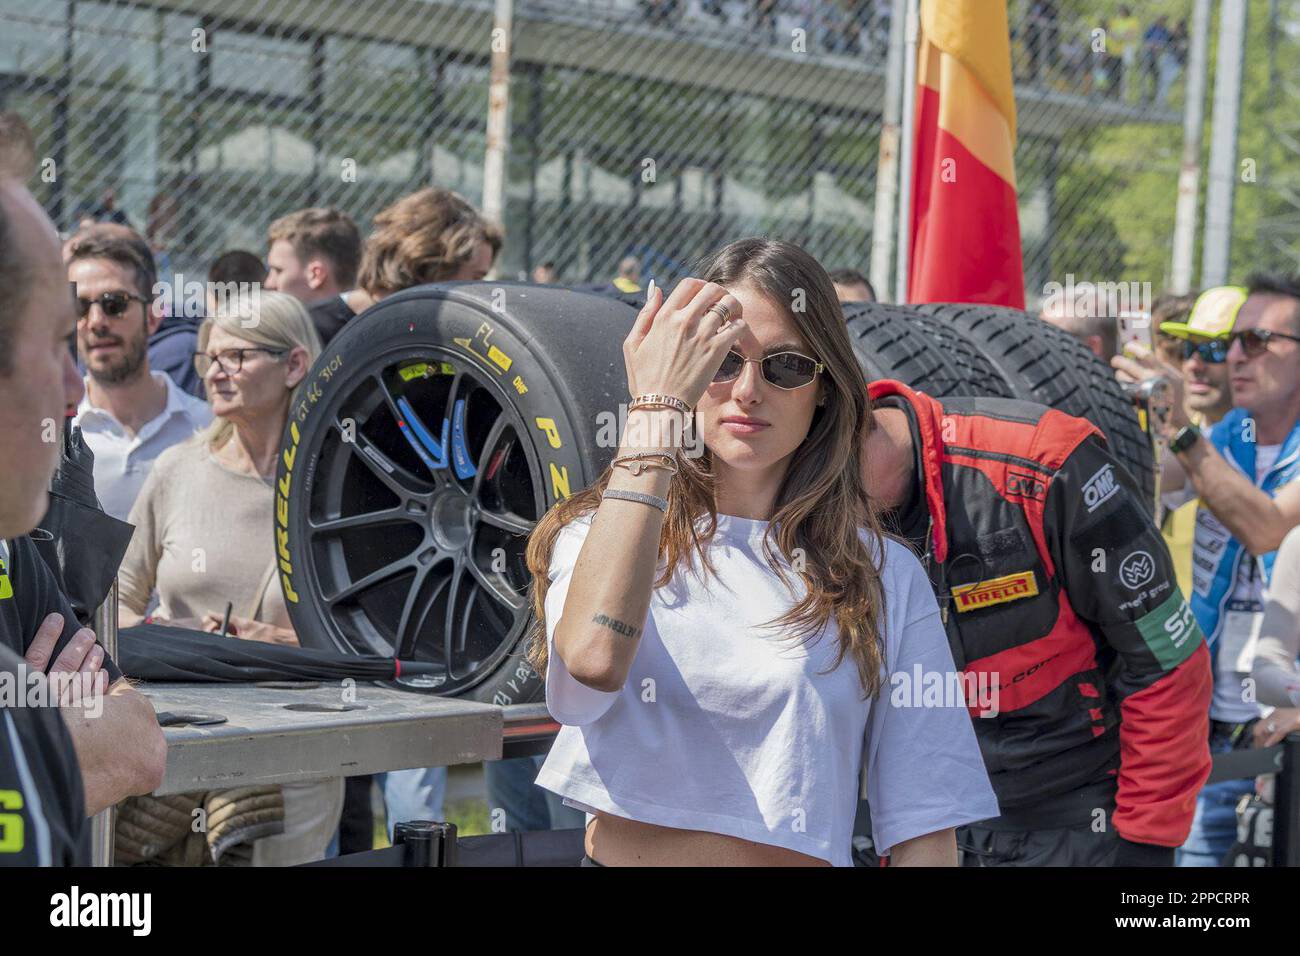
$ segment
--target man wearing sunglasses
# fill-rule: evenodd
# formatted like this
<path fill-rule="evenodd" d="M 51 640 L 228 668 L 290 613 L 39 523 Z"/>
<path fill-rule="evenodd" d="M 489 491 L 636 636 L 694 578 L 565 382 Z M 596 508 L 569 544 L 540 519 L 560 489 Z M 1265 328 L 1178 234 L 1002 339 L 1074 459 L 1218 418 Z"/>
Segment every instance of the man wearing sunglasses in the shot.
<path fill-rule="evenodd" d="M 1234 407 L 1226 360 L 1230 344 L 1229 340 L 1240 305 L 1244 300 L 1244 289 L 1237 300 L 1229 290 L 1212 289 L 1198 297 L 1190 311 L 1181 316 L 1161 316 L 1158 307 L 1153 307 L 1153 320 L 1158 321 L 1159 330 L 1180 340 L 1181 347 L 1177 364 L 1182 373 L 1183 405 L 1191 423 L 1208 428 L 1220 420 Z"/>
<path fill-rule="evenodd" d="M 1270 578 L 1276 551 L 1285 534 L 1300 523 L 1300 277 L 1256 275 L 1249 278 L 1226 343 L 1225 364 L 1235 407 L 1205 434 L 1192 423 L 1178 401 L 1171 416 L 1169 445 L 1199 499 L 1193 553 L 1192 610 L 1208 638 L 1214 665 L 1215 686 L 1211 712 L 1211 750 L 1225 751 L 1250 741 L 1249 728 L 1260 717 L 1250 674 L 1262 619 L 1264 590 Z M 1179 865 L 1218 865 L 1232 844 L 1236 826 L 1235 802 L 1252 787 L 1250 781 L 1226 781 L 1203 788 L 1191 834 L 1179 855 Z"/>
<path fill-rule="evenodd" d="M 85 394 L 74 419 L 95 456 L 94 476 L 97 493 L 107 514 L 125 520 L 157 457 L 168 447 L 186 439 L 212 419 L 207 403 L 183 391 L 167 374 L 150 370 L 148 342 L 163 318 L 153 304 L 154 267 L 151 249 L 140 235 L 122 226 L 96 225 L 81 232 L 66 245 L 67 278 L 77 285 L 77 352 L 86 369 Z"/>
<path fill-rule="evenodd" d="M 1154 377 L 1164 377 L 1174 390 L 1174 401 L 1196 427 L 1207 428 L 1214 425 L 1230 411 L 1233 403 L 1226 360 L 1233 323 L 1246 295 L 1244 287 L 1223 287 L 1207 290 L 1198 297 L 1162 296 L 1152 306 L 1152 320 L 1163 337 L 1177 347 L 1175 356 L 1160 348 L 1158 355 L 1136 352 L 1113 357 L 1112 362 L 1120 382 L 1138 382 Z M 1192 551 L 1198 501 L 1175 455 L 1165 455 L 1160 474 L 1161 505 L 1163 509 L 1162 532 L 1174 562 L 1177 580 L 1184 595 L 1190 595 L 1192 586 Z"/>

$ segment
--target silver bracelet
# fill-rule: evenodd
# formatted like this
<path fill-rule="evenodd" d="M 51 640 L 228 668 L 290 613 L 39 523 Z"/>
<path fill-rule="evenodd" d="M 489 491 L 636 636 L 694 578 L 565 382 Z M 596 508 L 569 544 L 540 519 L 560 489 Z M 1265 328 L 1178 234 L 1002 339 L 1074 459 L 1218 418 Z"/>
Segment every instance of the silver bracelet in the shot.
<path fill-rule="evenodd" d="M 603 497 L 642 503 L 655 507 L 666 514 L 668 503 L 666 499 L 641 492 L 615 490 L 608 489 L 603 493 Z"/>

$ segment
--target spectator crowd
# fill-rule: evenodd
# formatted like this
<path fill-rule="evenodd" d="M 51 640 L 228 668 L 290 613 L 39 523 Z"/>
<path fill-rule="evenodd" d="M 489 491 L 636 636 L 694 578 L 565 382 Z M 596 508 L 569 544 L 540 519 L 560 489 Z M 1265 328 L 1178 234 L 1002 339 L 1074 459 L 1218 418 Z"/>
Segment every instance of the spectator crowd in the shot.
<path fill-rule="evenodd" d="M 1186 68 L 1189 44 L 1187 19 L 1160 14 L 1145 20 L 1134 13 L 1132 6 L 1121 4 L 1100 23 L 1062 15 L 1060 0 L 1032 0 L 1023 7 L 1023 16 L 1011 22 L 1015 79 L 1042 84 L 1073 93 L 1098 93 L 1130 103 L 1169 107 L 1171 90 Z M 638 0 L 642 20 L 652 27 L 677 31 L 744 31 L 774 46 L 792 47 L 796 30 L 803 31 L 807 46 L 832 54 L 871 58 L 883 62 L 890 34 L 893 11 L 893 0 L 834 0 L 820 3 L 809 0 Z"/>

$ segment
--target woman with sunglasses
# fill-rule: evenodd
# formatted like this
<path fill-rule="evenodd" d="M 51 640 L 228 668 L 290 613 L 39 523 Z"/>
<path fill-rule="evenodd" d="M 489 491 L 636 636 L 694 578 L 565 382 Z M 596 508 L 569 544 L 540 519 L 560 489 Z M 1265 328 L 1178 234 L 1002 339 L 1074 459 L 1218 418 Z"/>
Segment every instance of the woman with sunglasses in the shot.
<path fill-rule="evenodd" d="M 900 864 L 955 864 L 954 826 L 998 813 L 963 701 L 918 702 L 904 685 L 927 674 L 944 681 L 955 670 L 928 578 L 910 550 L 882 534 L 875 506 L 863 489 L 861 450 L 870 422 L 867 396 L 830 278 L 803 249 L 778 241 L 750 238 L 725 247 L 667 297 L 653 288 L 624 346 L 631 403 L 624 440 L 612 464 L 592 486 L 552 508 L 535 529 L 527 551 L 538 621 L 530 658 L 546 678 L 548 710 L 564 725 L 536 781 L 589 814 L 583 865 L 847 865 L 862 771 L 877 847 Z M 680 434 L 690 419 L 702 440 L 702 454 L 683 453 Z"/>
<path fill-rule="evenodd" d="M 140 623 L 154 593 L 160 603 L 151 621 L 232 634 L 240 639 L 297 645 L 278 577 L 274 537 L 274 477 L 283 429 L 306 375 L 322 346 L 305 307 L 294 297 L 280 292 L 261 292 L 251 314 L 216 313 L 201 325 L 194 362 L 203 379 L 214 416 L 213 424 L 190 440 L 161 454 L 129 515 L 136 530 L 119 571 L 121 627 Z M 284 832 L 254 842 L 253 865 L 294 865 L 322 857 L 338 825 L 343 799 L 342 778 L 283 786 Z"/>

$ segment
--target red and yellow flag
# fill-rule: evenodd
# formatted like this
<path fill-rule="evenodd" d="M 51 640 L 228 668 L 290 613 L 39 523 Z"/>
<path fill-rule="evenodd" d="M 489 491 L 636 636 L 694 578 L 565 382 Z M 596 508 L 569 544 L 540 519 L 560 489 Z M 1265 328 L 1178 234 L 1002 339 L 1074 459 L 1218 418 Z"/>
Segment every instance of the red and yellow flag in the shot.
<path fill-rule="evenodd" d="M 1016 120 L 1006 3 L 995 0 L 921 0 L 910 247 L 909 302 L 981 302 L 1024 308 L 1024 285 L 1014 162 Z"/>

